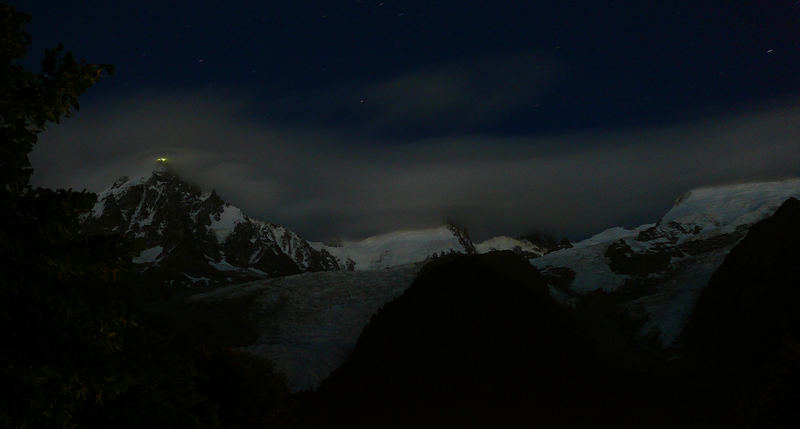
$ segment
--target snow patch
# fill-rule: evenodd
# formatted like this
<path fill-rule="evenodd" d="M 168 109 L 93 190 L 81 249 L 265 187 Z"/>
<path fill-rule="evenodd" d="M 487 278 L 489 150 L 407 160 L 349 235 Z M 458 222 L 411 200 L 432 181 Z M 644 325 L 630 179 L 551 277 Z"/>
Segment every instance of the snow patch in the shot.
<path fill-rule="evenodd" d="M 550 267 L 566 267 L 575 272 L 575 277 L 570 288 L 573 292 L 586 293 L 598 290 L 612 291 L 623 285 L 629 276 L 614 273 L 608 265 L 604 256 L 609 243 L 602 242 L 596 244 L 559 250 L 537 258 L 530 259 L 530 263 L 538 269 L 543 271 Z"/>
<path fill-rule="evenodd" d="M 243 296 L 255 296 L 259 308 L 257 317 L 264 317 L 270 323 L 264 323 L 258 340 L 252 345 L 243 347 L 244 351 L 267 358 L 275 364 L 276 369 L 286 374 L 291 391 L 297 391 L 317 388 L 322 380 L 341 364 L 354 346 L 362 330 L 381 306 L 399 296 L 409 287 L 422 264 L 410 264 L 383 270 L 353 272 L 339 271 L 306 273 L 231 286 L 192 296 L 191 300 L 227 299 Z"/>
<path fill-rule="evenodd" d="M 229 271 L 235 271 L 238 269 L 229 263 L 224 259 L 223 258 L 220 262 L 210 261 L 208 262 L 211 266 L 220 271 L 226 272 Z"/>
<path fill-rule="evenodd" d="M 609 243 L 620 239 L 637 237 L 636 236 L 641 232 L 654 226 L 656 224 L 647 224 L 631 229 L 623 227 L 615 227 L 607 229 L 585 240 L 573 244 L 573 248 L 577 248 L 588 247 L 603 243 Z"/>
<path fill-rule="evenodd" d="M 223 243 L 233 231 L 236 224 L 244 222 L 245 217 L 239 208 L 226 204 L 223 208 L 222 212 L 218 215 L 219 219 L 213 215 L 211 217 L 211 223 L 209 228 L 215 235 L 219 243 Z"/>
<path fill-rule="evenodd" d="M 163 246 L 155 246 L 141 251 L 137 257 L 133 258 L 132 262 L 138 264 L 149 263 L 156 262 L 163 251 Z"/>
<path fill-rule="evenodd" d="M 98 218 L 102 216 L 104 212 L 105 206 L 105 200 L 100 198 L 98 195 L 98 200 L 93 207 L 92 210 L 89 215 L 90 216 L 94 218 Z"/>
<path fill-rule="evenodd" d="M 210 283 L 210 279 L 205 277 L 194 277 L 186 273 L 182 274 L 187 277 L 192 283 L 204 282 L 204 283 L 208 284 Z"/>

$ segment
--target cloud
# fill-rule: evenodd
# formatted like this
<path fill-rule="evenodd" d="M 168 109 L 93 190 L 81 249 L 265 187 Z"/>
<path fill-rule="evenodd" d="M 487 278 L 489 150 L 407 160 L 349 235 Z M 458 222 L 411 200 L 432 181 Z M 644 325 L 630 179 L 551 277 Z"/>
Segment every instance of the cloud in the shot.
<path fill-rule="evenodd" d="M 236 93 L 198 93 L 147 95 L 84 107 L 78 115 L 43 134 L 31 158 L 35 169 L 34 182 L 39 185 L 101 191 L 119 176 L 147 173 L 157 156 L 170 156 L 183 176 L 205 187 L 214 187 L 226 199 L 254 217 L 285 225 L 310 239 L 324 239 L 336 235 L 351 239 L 391 230 L 439 225 L 446 217 L 463 223 L 479 238 L 497 234 L 521 234 L 536 228 L 579 238 L 614 225 L 636 225 L 657 220 L 683 192 L 698 185 L 800 174 L 800 107 L 776 107 L 671 127 L 620 131 L 613 133 L 508 138 L 488 135 L 466 135 L 432 139 L 408 139 L 388 144 L 374 137 L 359 137 L 339 130 L 308 126 L 305 130 L 250 120 L 242 114 L 250 101 Z M 449 101 L 431 110 L 449 109 Z"/>
<path fill-rule="evenodd" d="M 453 64 L 410 72 L 371 86 L 363 91 L 370 96 L 368 101 L 377 106 L 375 120 L 379 124 L 405 124 L 409 122 L 455 120 L 473 123 L 477 121 L 483 122 L 495 119 L 509 109 L 536 96 L 551 83 L 558 68 L 552 59 L 532 53 L 488 57 L 466 64 Z"/>
<path fill-rule="evenodd" d="M 561 67 L 554 59 L 536 52 L 500 54 L 465 61 L 446 63 L 400 73 L 389 77 L 381 77 L 370 82 L 340 86 L 314 93 L 294 93 L 266 104 L 269 114 L 286 122 L 298 120 L 303 121 L 313 115 L 317 121 L 326 121 L 362 134 L 396 134 L 400 131 L 429 133 L 432 129 L 449 131 L 492 122 L 502 118 L 506 112 L 537 98 L 552 85 Z"/>

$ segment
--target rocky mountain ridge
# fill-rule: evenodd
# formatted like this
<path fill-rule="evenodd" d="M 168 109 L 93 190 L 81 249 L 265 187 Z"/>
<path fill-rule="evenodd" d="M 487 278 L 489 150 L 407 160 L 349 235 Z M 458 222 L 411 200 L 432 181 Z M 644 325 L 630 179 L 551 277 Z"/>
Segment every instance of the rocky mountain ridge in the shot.
<path fill-rule="evenodd" d="M 132 179 L 125 177 L 118 180 L 107 190 L 99 194 L 95 208 L 82 220 L 86 233 L 124 233 L 140 241 L 144 248 L 134 262 L 141 273 L 174 284 L 184 285 L 197 284 L 213 285 L 313 271 L 339 270 L 338 262 L 326 251 L 313 248 L 295 233 L 281 226 L 248 217 L 237 208 L 223 201 L 214 191 L 204 192 L 167 170 L 156 170 L 150 176 Z"/>

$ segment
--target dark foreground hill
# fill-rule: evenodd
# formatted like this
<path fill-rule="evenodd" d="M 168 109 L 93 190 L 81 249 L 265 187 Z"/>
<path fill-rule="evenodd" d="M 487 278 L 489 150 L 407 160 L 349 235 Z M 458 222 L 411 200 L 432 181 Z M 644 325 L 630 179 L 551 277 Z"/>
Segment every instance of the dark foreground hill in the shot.
<path fill-rule="evenodd" d="M 557 304 L 550 296 L 543 278 L 526 260 L 508 251 L 488 254 L 447 258 L 427 265 L 406 293 L 388 304 L 372 318 L 347 361 L 325 381 L 317 394 L 313 395 L 303 413 L 301 427 L 370 427 L 407 426 L 496 427 L 500 425 L 539 426 L 593 426 L 600 424 L 634 427 L 685 426 L 692 412 L 679 408 L 693 405 L 683 399 L 695 394 L 669 373 L 666 364 L 656 365 L 656 357 L 620 352 L 628 341 L 597 341 L 602 332 L 581 313 Z M 608 351 L 608 344 L 617 344 L 620 350 Z"/>
<path fill-rule="evenodd" d="M 706 381 L 716 393 L 713 404 L 720 416 L 730 416 L 732 420 L 748 425 L 763 427 L 791 427 L 800 421 L 800 307 L 800 201 L 793 198 L 785 202 L 773 216 L 754 225 L 743 240 L 732 250 L 701 295 L 697 306 L 683 335 L 689 357 L 696 360 L 709 377 Z"/>
<path fill-rule="evenodd" d="M 678 348 L 666 349 L 639 336 L 635 322 L 598 299 L 569 308 L 553 301 L 542 276 L 526 260 L 509 252 L 450 257 L 428 264 L 405 293 L 382 308 L 364 330 L 348 360 L 325 381 L 317 393 L 309 394 L 299 420 L 302 427 L 441 427 L 793 427 L 800 418 L 797 406 L 800 400 L 800 268 L 800 200 L 790 199 L 771 217 L 755 224 L 727 257 L 701 296 Z"/>

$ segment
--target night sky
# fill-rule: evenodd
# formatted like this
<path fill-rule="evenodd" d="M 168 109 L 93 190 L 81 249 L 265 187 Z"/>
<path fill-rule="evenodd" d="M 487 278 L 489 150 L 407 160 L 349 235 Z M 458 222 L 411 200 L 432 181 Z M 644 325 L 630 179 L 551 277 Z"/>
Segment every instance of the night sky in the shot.
<path fill-rule="evenodd" d="M 310 239 L 353 238 L 398 229 L 439 225 L 446 218 L 465 224 L 476 237 L 544 230 L 578 239 L 607 227 L 656 221 L 684 191 L 699 185 L 800 175 L 800 1 L 561 1 L 541 2 L 457 1 L 133 2 L 48 2 L 28 0 L 10 2 L 32 16 L 33 48 L 26 64 L 35 68 L 43 50 L 60 42 L 86 61 L 115 65 L 116 74 L 95 86 L 81 100 L 81 113 L 43 134 L 32 158 L 35 184 L 101 191 L 123 174 L 143 174 L 158 156 L 169 156 L 184 177 L 209 187 L 256 218 L 283 224 Z"/>

